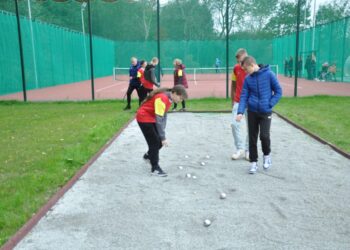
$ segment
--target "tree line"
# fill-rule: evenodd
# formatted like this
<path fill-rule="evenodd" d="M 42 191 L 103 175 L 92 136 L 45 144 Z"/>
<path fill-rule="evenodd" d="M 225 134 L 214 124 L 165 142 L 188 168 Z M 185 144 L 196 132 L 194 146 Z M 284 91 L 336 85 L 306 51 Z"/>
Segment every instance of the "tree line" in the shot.
<path fill-rule="evenodd" d="M 161 0 L 160 17 L 160 37 L 164 40 L 201 40 L 222 39 L 226 38 L 226 0 L 170 0 L 165 2 Z M 114 40 L 128 40 L 145 41 L 157 39 L 157 0 L 91 0 L 92 30 L 93 34 L 99 36 Z M 229 0 L 229 10 L 228 23 L 229 37 L 237 39 L 267 39 L 295 32 L 296 26 L 297 3 L 286 0 L 247 0 L 243 1 Z M 45 22 L 75 30 L 81 32 L 83 25 L 88 30 L 87 8 L 82 7 L 83 0 L 31 0 L 31 15 L 33 20 Z M 350 15 L 350 2 L 346 0 L 333 0 L 319 6 L 316 16 L 316 24 L 324 24 Z M 301 0 L 301 30 L 312 26 L 311 14 L 313 6 L 311 0 Z M 14 2 L 10 0 L 0 1 L 0 9 L 14 13 Z M 18 0 L 20 14 L 29 17 L 28 0 Z"/>

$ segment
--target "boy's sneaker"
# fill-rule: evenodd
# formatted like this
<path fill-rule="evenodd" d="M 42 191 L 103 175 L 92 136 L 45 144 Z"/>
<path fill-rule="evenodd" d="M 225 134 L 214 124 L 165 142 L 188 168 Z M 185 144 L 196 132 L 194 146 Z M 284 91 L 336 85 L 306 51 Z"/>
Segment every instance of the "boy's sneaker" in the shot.
<path fill-rule="evenodd" d="M 150 161 L 150 159 L 148 153 L 145 153 L 143 157 L 144 160 Z"/>
<path fill-rule="evenodd" d="M 130 110 L 131 108 L 132 107 L 128 105 L 123 109 L 126 110 Z"/>
<path fill-rule="evenodd" d="M 249 173 L 251 174 L 255 174 L 257 171 L 258 167 L 257 162 L 252 162 L 251 169 L 250 167 Z"/>
<path fill-rule="evenodd" d="M 237 150 L 237 152 L 235 152 L 232 156 L 232 160 L 236 160 L 240 158 L 242 158 L 246 155 L 245 154 L 244 150 Z"/>
<path fill-rule="evenodd" d="M 264 154 L 263 167 L 265 170 L 266 170 L 270 168 L 272 164 L 271 156 L 270 155 L 266 155 L 266 157 Z"/>
<path fill-rule="evenodd" d="M 176 107 L 172 108 L 172 112 L 176 112 L 178 110 L 175 108 Z"/>
<path fill-rule="evenodd" d="M 245 151 L 245 160 L 250 161 L 249 155 L 249 151 Z"/>
<path fill-rule="evenodd" d="M 152 171 L 152 175 L 158 176 L 161 177 L 166 177 L 167 175 L 159 166 L 157 167 L 153 170 Z"/>
<path fill-rule="evenodd" d="M 187 111 L 186 110 L 186 108 L 182 108 L 178 111 L 183 112 Z"/>

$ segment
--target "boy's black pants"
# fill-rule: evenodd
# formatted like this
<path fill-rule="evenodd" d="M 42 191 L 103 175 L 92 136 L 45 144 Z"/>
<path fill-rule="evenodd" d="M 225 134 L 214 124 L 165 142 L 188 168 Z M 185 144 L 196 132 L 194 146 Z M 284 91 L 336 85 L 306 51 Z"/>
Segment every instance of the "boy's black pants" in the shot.
<path fill-rule="evenodd" d="M 185 100 L 183 100 L 182 103 L 182 108 L 185 108 Z M 174 108 L 177 108 L 177 103 L 174 103 Z"/>
<path fill-rule="evenodd" d="M 138 86 L 133 85 L 129 85 L 127 92 L 127 104 L 130 108 L 131 100 L 131 98 L 132 92 L 136 89 L 139 99 L 139 104 L 141 104 L 141 98 L 140 87 Z"/>
<path fill-rule="evenodd" d="M 148 89 L 143 86 L 142 85 L 139 89 L 140 104 L 141 103 L 146 99 L 146 98 L 149 93 L 153 91 L 152 89 Z"/>
<path fill-rule="evenodd" d="M 257 162 L 258 158 L 257 145 L 257 141 L 259 133 L 259 129 L 260 131 L 260 138 L 264 155 L 269 155 L 271 151 L 270 146 L 270 131 L 272 114 L 270 113 L 259 113 L 248 111 L 248 118 L 249 140 L 249 152 L 250 162 Z"/>
<path fill-rule="evenodd" d="M 152 167 L 152 171 L 156 166 L 157 168 L 159 161 L 159 151 L 162 147 L 162 143 L 156 128 L 156 124 L 154 123 L 144 123 L 138 122 L 139 126 L 145 138 L 148 145 L 149 149 L 147 153 L 149 156 L 151 163 Z"/>

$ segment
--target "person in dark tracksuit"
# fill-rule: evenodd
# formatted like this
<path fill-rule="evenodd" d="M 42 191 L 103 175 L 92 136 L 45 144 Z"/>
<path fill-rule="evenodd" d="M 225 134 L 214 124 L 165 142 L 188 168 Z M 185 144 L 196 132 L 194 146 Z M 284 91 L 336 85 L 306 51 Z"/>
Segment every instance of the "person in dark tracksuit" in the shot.
<path fill-rule="evenodd" d="M 293 58 L 291 55 L 290 58 L 288 62 L 288 66 L 289 76 L 291 79 L 293 75 L 293 70 L 294 66 L 293 62 Z"/>
<path fill-rule="evenodd" d="M 270 145 L 270 130 L 272 115 L 272 109 L 278 102 L 282 96 L 282 90 L 278 81 L 274 73 L 270 69 L 269 65 L 259 67 L 253 57 L 248 56 L 242 60 L 242 66 L 249 75 L 245 78 L 243 90 L 241 94 L 236 120 L 239 122 L 242 118 L 247 106 L 248 109 L 248 119 L 249 141 L 249 147 L 251 167 L 249 173 L 253 174 L 257 172 L 258 167 L 257 163 L 258 159 L 257 144 L 258 135 L 260 129 L 260 138 L 264 155 L 263 159 L 263 167 L 266 171 L 271 166 Z"/>
<path fill-rule="evenodd" d="M 170 89 L 162 88 L 152 91 L 146 98 L 137 112 L 136 119 L 148 145 L 148 152 L 144 154 L 143 158 L 150 161 L 152 174 L 159 176 L 167 176 L 167 174 L 163 171 L 159 165 L 159 151 L 163 146 L 167 146 L 167 142 L 165 134 L 165 130 L 167 118 L 167 113 L 171 106 L 172 102 L 177 103 L 187 99 L 187 93 L 184 87 L 180 85 L 177 85 Z"/>
<path fill-rule="evenodd" d="M 303 62 L 302 57 L 299 56 L 298 61 L 298 77 L 301 78 L 302 76 Z"/>
<path fill-rule="evenodd" d="M 140 65 L 137 59 L 138 58 L 132 57 L 131 60 L 131 65 L 129 71 L 129 86 L 126 94 L 127 96 L 127 106 L 123 109 L 126 110 L 130 110 L 131 108 L 131 96 L 134 90 L 136 90 L 139 98 L 139 103 L 141 103 L 140 100 L 140 93 L 139 89 L 141 85 L 140 86 L 140 82 L 137 78 L 137 73 L 140 67 Z"/>
<path fill-rule="evenodd" d="M 150 63 L 150 64 L 147 65 L 144 71 L 144 78 L 142 84 L 142 85 L 140 88 L 140 96 L 141 102 L 145 99 L 150 92 L 153 91 L 153 85 L 155 85 L 158 87 L 160 86 L 157 80 L 156 75 L 156 69 L 155 69 L 159 62 L 158 58 L 157 57 L 153 57 Z"/>
<path fill-rule="evenodd" d="M 185 87 L 186 88 L 188 88 L 188 84 L 185 69 L 185 65 L 183 65 L 181 60 L 179 59 L 175 59 L 173 63 L 174 65 L 174 86 L 179 85 L 181 85 Z M 178 110 L 181 111 L 186 111 L 185 100 L 183 100 L 182 103 L 182 109 Z M 176 111 L 177 107 L 177 103 L 174 103 L 174 107 L 173 107 L 172 111 Z"/>

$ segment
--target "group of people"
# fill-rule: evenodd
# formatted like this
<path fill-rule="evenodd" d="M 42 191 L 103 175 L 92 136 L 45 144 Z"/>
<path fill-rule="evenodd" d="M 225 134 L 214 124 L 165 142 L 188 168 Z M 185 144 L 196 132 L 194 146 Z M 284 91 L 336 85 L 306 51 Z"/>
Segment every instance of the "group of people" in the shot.
<path fill-rule="evenodd" d="M 292 78 L 293 77 L 294 67 L 294 61 L 292 56 L 288 57 L 290 58 L 285 58 L 284 63 L 283 61 L 284 69 L 284 76 Z M 298 73 L 298 77 L 302 77 L 303 62 L 302 57 L 298 57 L 297 67 Z M 305 70 L 307 66 L 305 64 Z"/>
<path fill-rule="evenodd" d="M 234 67 L 232 77 L 232 91 L 231 93 L 233 106 L 232 113 L 232 131 L 236 152 L 231 156 L 234 161 L 243 158 L 251 162 L 249 173 L 254 174 L 258 168 L 258 158 L 257 143 L 259 132 L 263 153 L 263 168 L 266 170 L 270 168 L 272 163 L 271 154 L 270 130 L 272 117 L 272 109 L 278 102 L 282 96 L 282 89 L 275 75 L 268 65 L 258 65 L 255 59 L 249 55 L 245 49 L 239 49 L 236 53 L 236 57 L 237 63 Z M 245 116 L 247 127 L 247 132 L 244 142 L 241 130 L 243 116 Z"/>
<path fill-rule="evenodd" d="M 152 58 L 150 63 L 144 60 L 138 61 L 137 57 L 131 57 L 131 65 L 129 71 L 129 86 L 126 93 L 127 99 L 127 105 L 124 110 L 131 110 L 131 95 L 135 89 L 137 93 L 139 98 L 139 106 L 153 90 L 154 86 L 159 88 L 160 84 L 157 79 L 156 72 L 159 61 L 157 57 Z M 174 86 L 178 85 L 182 85 L 183 87 L 188 88 L 188 84 L 185 70 L 185 66 L 180 59 L 176 59 L 173 61 L 174 67 Z M 182 100 L 182 108 L 178 111 L 186 111 L 185 100 Z M 177 111 L 177 105 L 175 102 L 172 111 Z M 161 70 L 162 76 L 163 74 Z"/>
<path fill-rule="evenodd" d="M 245 49 L 239 49 L 236 54 L 237 63 L 234 67 L 232 77 L 232 130 L 234 143 L 236 150 L 232 156 L 233 161 L 243 158 L 251 162 L 249 173 L 253 174 L 257 172 L 258 168 L 258 159 L 257 142 L 259 134 L 262 146 L 263 156 L 263 167 L 266 171 L 272 165 L 271 152 L 270 129 L 272 117 L 272 109 L 278 102 L 282 95 L 282 90 L 276 77 L 268 65 L 258 65 L 255 59 L 249 55 Z M 167 117 L 167 113 L 170 109 L 173 102 L 175 109 L 178 102 L 184 103 L 188 96 L 184 79 L 184 67 L 180 59 L 174 59 L 174 87 L 169 89 L 165 88 L 159 88 L 150 92 L 142 102 L 140 107 L 137 112 L 136 119 L 148 145 L 148 151 L 144 154 L 143 158 L 151 163 L 151 173 L 161 177 L 168 176 L 159 165 L 159 150 L 164 146 L 168 145 L 166 138 L 165 129 Z M 243 116 L 247 122 L 247 134 L 243 135 L 241 131 Z M 244 135 L 246 137 L 245 144 L 243 140 Z"/>
<path fill-rule="evenodd" d="M 306 59 L 304 66 L 303 64 L 303 60 L 301 56 L 298 58 L 297 67 L 298 73 L 298 77 L 302 77 L 303 73 L 303 65 L 307 75 L 307 79 L 309 80 L 324 81 L 336 81 L 336 64 L 334 63 L 330 66 L 328 62 L 324 62 L 321 66 L 321 70 L 317 73 L 316 66 L 317 68 L 316 61 L 316 57 L 314 53 L 308 55 Z M 294 65 L 293 58 L 291 55 L 289 58 L 285 58 L 283 62 L 284 68 L 284 73 L 285 77 L 293 77 Z"/>

